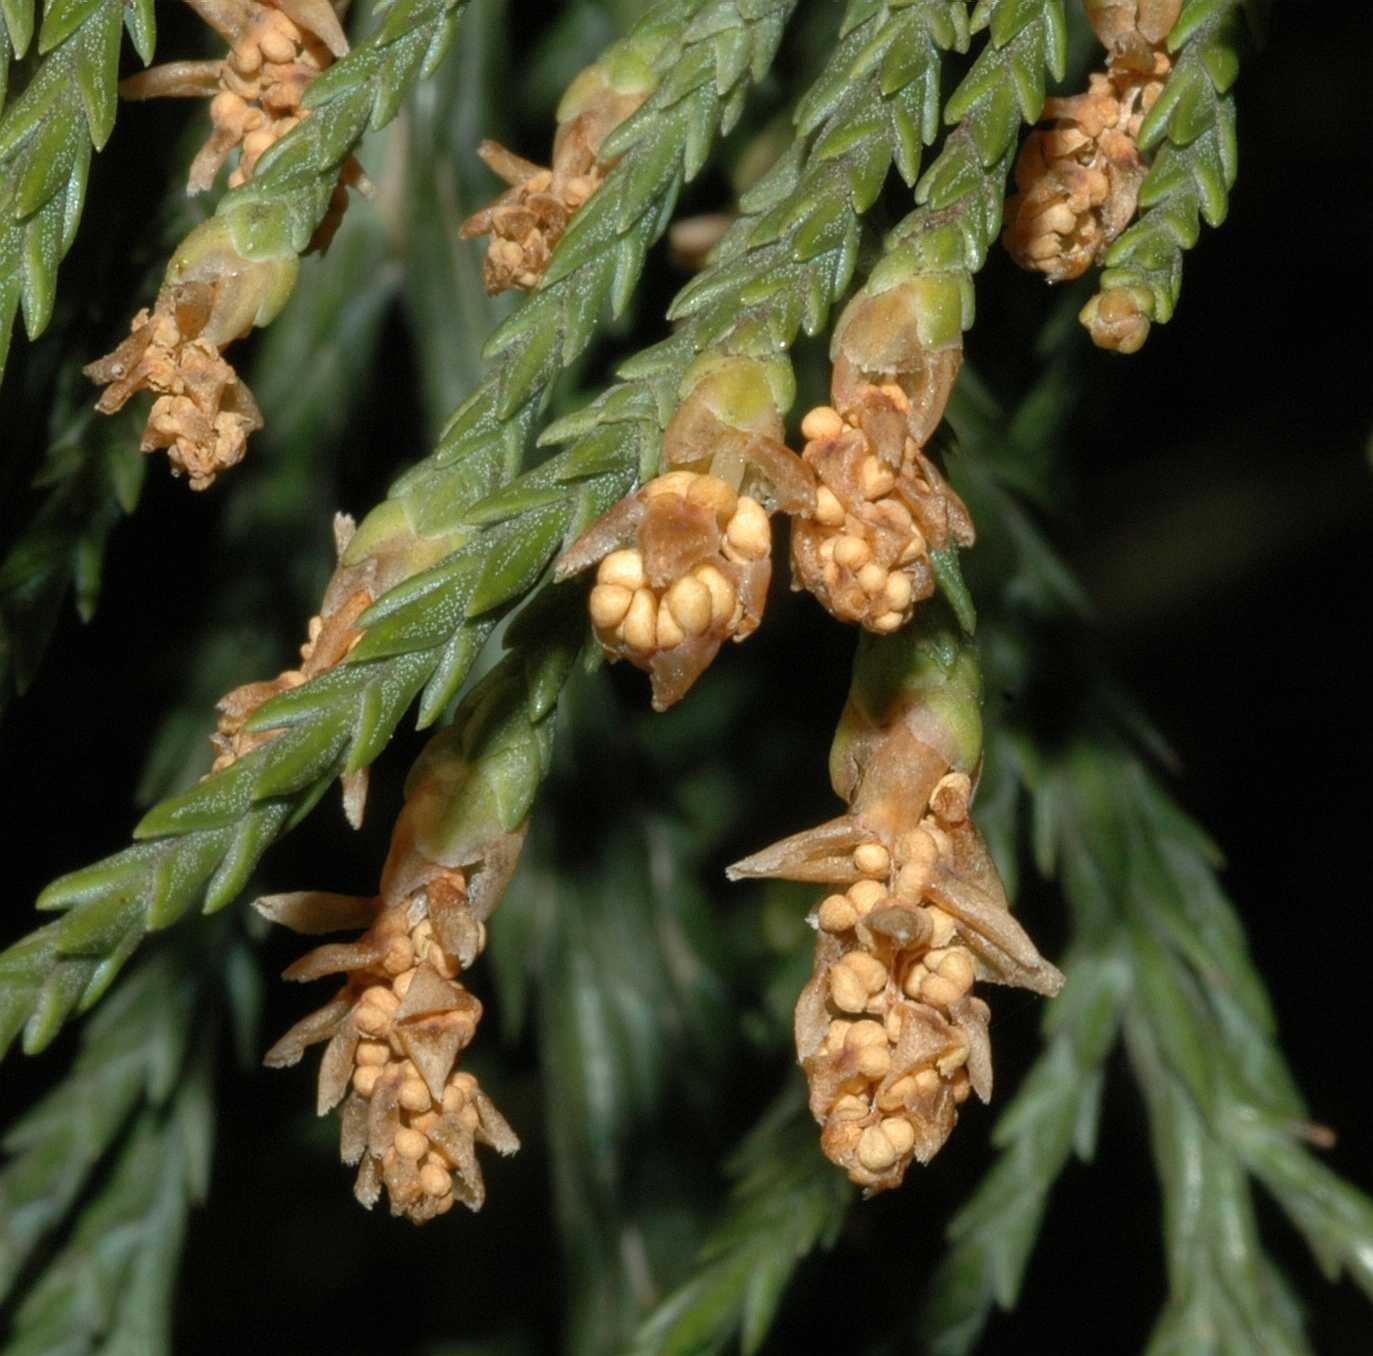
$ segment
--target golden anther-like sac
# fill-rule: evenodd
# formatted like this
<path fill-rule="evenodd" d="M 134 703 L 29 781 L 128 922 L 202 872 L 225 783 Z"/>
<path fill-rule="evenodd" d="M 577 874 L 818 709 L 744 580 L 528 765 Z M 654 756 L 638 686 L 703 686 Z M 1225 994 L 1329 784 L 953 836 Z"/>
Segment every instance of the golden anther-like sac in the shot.
<path fill-rule="evenodd" d="M 385 1189 L 393 1213 L 420 1224 L 449 1211 L 456 1201 L 478 1211 L 486 1194 L 475 1146 L 483 1143 L 508 1156 L 520 1148 L 517 1137 L 471 1076 L 457 1067 L 462 1052 L 472 1040 L 483 1009 L 457 978 L 485 947 L 485 925 L 471 905 L 466 874 L 452 869 L 432 873 L 424 885 L 392 904 L 314 893 L 274 896 L 258 901 L 260 912 L 301 932 L 321 932 L 371 922 L 358 942 L 323 945 L 288 968 L 286 978 L 306 980 L 343 972 L 347 983 L 328 1004 L 296 1025 L 266 1055 L 268 1065 L 296 1064 L 309 1044 L 328 1040 L 319 1073 L 318 1112 L 323 1115 L 342 1102 L 341 1158 L 358 1169 L 353 1193 L 369 1209 Z"/>
<path fill-rule="evenodd" d="M 309 114 L 301 105 L 308 84 L 349 49 L 335 9 L 327 0 L 194 0 L 193 6 L 230 46 L 226 56 L 220 60 L 175 62 L 158 66 L 121 82 L 120 91 L 124 98 L 203 97 L 210 99 L 211 134 L 194 159 L 188 176 L 188 193 L 208 191 L 232 151 L 239 150 L 239 161 L 227 180 L 232 189 L 250 178 L 260 157 Z M 330 237 L 347 198 L 341 185 L 327 219 Z M 357 181 L 360 173 L 351 161 L 343 182 Z M 327 241 L 323 226 L 312 247 L 323 249 Z"/>
<path fill-rule="evenodd" d="M 807 441 L 802 456 L 819 481 L 814 515 L 794 520 L 791 541 L 793 587 L 806 587 L 838 620 L 859 624 L 878 634 L 890 634 L 908 624 L 918 603 L 932 595 L 936 586 L 929 554 L 951 543 L 970 546 L 975 536 L 966 508 L 906 429 L 907 397 L 898 385 L 867 386 L 845 415 L 826 405 L 808 412 L 801 426 Z"/>
<path fill-rule="evenodd" d="M 625 659 L 651 673 L 655 708 L 662 710 L 680 698 L 708 665 L 726 639 L 743 640 L 755 630 L 762 616 L 771 570 L 771 529 L 766 511 L 756 499 L 739 493 L 717 476 L 677 470 L 653 479 L 605 517 L 569 552 L 559 570 L 579 569 L 586 542 L 599 562 L 588 605 L 595 633 L 611 660 Z M 601 554 L 605 546 L 633 543 Z"/>
<path fill-rule="evenodd" d="M 1178 13 L 1181 0 L 1106 0 L 1088 5 L 1089 15 L 1109 53 L 1108 69 L 1091 75 L 1087 92 L 1073 97 L 1048 99 L 1043 112 L 1048 125 L 1033 131 L 1022 147 L 1015 166 L 1016 193 L 1007 200 L 1004 243 L 1016 262 L 1056 283 L 1078 277 L 1100 261 L 1107 247 L 1133 219 L 1146 170 L 1136 142 L 1143 119 L 1157 98 L 1172 62 L 1162 44 Z"/>

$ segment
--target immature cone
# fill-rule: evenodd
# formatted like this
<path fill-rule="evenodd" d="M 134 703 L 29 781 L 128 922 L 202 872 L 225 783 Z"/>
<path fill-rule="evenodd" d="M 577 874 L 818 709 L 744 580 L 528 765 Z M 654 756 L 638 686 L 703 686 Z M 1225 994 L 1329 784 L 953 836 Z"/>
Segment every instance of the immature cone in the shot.
<path fill-rule="evenodd" d="M 301 105 L 304 92 L 319 73 L 349 51 L 336 9 L 326 0 L 193 0 L 193 8 L 229 45 L 229 53 L 220 60 L 174 62 L 158 66 L 121 82 L 120 91 L 124 98 L 209 97 L 213 131 L 191 164 L 187 193 L 206 192 L 232 151 L 240 150 L 239 163 L 227 180 L 231 189 L 250 178 L 260 156 L 309 114 Z M 347 200 L 343 184 L 361 179 L 360 168 L 350 159 L 331 207 L 327 236 L 331 236 Z M 317 235 L 315 247 L 323 249 L 328 240 Z"/>
<path fill-rule="evenodd" d="M 804 460 L 819 480 L 814 514 L 794 521 L 792 535 L 793 586 L 808 588 L 836 618 L 884 635 L 900 630 L 936 588 L 930 552 L 973 544 L 975 533 L 966 508 L 922 449 L 939 422 L 961 362 L 962 288 L 956 274 L 914 275 L 887 287 L 880 276 L 847 307 L 836 331 L 832 388 L 834 406 L 819 406 L 803 418 Z"/>
<path fill-rule="evenodd" d="M 1014 167 L 1017 193 L 1007 199 L 1004 243 L 1016 262 L 1056 283 L 1077 277 L 1099 262 L 1110 244 L 1135 216 L 1139 190 L 1147 171 L 1136 142 L 1143 119 L 1156 100 L 1172 64 L 1163 44 L 1180 11 L 1181 0 L 1088 0 L 1087 13 L 1109 54 L 1107 70 L 1090 75 L 1088 92 L 1067 98 L 1050 98 L 1043 113 L 1049 124 L 1029 134 Z"/>
<path fill-rule="evenodd" d="M 760 625 L 771 574 L 770 512 L 783 508 L 793 511 L 814 507 L 813 481 L 802 462 L 780 443 L 779 401 L 790 399 L 766 365 L 741 358 L 701 365 L 688 375 L 683 399 L 664 436 L 664 461 L 680 468 L 654 478 L 592 525 L 558 562 L 557 577 L 566 578 L 597 563 L 596 582 L 588 599 L 592 626 L 610 660 L 626 659 L 651 673 L 654 709 L 663 710 L 681 698 L 729 638 L 741 642 Z"/>
<path fill-rule="evenodd" d="M 483 1143 L 508 1156 L 520 1147 L 516 1135 L 458 1060 L 473 1037 L 483 1008 L 458 980 L 486 947 L 486 924 L 517 865 L 531 790 L 547 760 L 550 731 L 535 732 L 511 698 L 510 669 L 497 671 L 465 707 L 458 722 L 430 743 L 412 775 L 375 900 L 311 892 L 265 897 L 256 906 L 268 918 L 306 934 L 366 926 L 357 942 L 322 945 L 289 967 L 285 977 L 302 981 L 342 973 L 347 980 L 329 1003 L 293 1027 L 267 1054 L 266 1063 L 277 1068 L 297 1063 L 309 1045 L 328 1040 L 319 1073 L 317 1109 L 322 1116 L 342 1102 L 341 1157 L 358 1168 L 354 1192 L 369 1209 L 385 1187 L 393 1212 L 420 1224 L 450 1209 L 455 1201 L 480 1210 L 486 1193 L 474 1146 Z"/>
<path fill-rule="evenodd" d="M 249 389 L 220 353 L 230 342 L 271 321 L 289 298 L 299 267 L 295 254 L 266 259 L 246 259 L 235 250 L 225 218 L 213 218 L 195 229 L 173 255 L 153 310 L 143 309 L 134 318 L 130 335 L 113 352 L 83 369 L 91 380 L 106 387 L 95 408 L 106 415 L 119 410 L 136 393 L 145 389 L 156 394 L 140 446 L 145 453 L 165 449 L 175 474 L 187 473 L 192 490 L 208 488 L 217 474 L 243 460 L 248 435 L 262 426 L 262 417 Z"/>
<path fill-rule="evenodd" d="M 570 85 L 559 105 L 551 168 L 540 167 L 490 140 L 482 141 L 478 153 L 490 169 L 511 186 L 492 203 L 465 220 L 460 231 L 464 238 L 491 235 L 482 273 L 488 295 L 515 288 L 529 290 L 536 288 L 571 217 L 599 187 L 611 165 L 597 158 L 602 141 L 644 101 L 653 85 L 649 64 L 631 47 L 622 47 L 601 61 L 583 70 Z"/>
<path fill-rule="evenodd" d="M 969 814 L 981 742 L 976 659 L 947 628 L 918 641 L 909 634 L 861 647 L 852 690 L 831 754 L 831 780 L 851 807 L 847 815 L 782 842 L 731 867 L 730 877 L 765 876 L 829 882 L 841 888 L 823 898 L 808 918 L 818 935 L 812 976 L 796 1008 L 796 1043 L 826 1155 L 869 1193 L 899 1186 L 911 1161 L 928 1162 L 947 1139 L 970 1092 L 987 1102 L 992 1084 L 987 1005 L 971 991 L 979 978 L 1054 994 L 1063 981 L 1011 916 L 1001 881 Z"/>

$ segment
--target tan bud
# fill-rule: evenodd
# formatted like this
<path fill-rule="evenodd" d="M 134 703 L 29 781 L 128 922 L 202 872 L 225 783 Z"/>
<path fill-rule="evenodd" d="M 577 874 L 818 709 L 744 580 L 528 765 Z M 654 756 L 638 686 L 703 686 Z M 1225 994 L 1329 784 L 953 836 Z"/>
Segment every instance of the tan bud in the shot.
<path fill-rule="evenodd" d="M 886 611 L 872 618 L 867 624 L 870 629 L 880 634 L 892 634 L 901 629 L 905 620 L 901 613 L 894 611 Z"/>
<path fill-rule="evenodd" d="M 815 519 L 823 525 L 831 527 L 841 527 L 845 520 L 845 511 L 839 500 L 829 488 L 822 485 L 817 489 L 816 500 Z M 832 552 L 833 548 L 831 542 L 826 543 Z"/>
<path fill-rule="evenodd" d="M 660 650 L 672 649 L 686 638 L 686 634 L 677 622 L 665 597 L 659 604 L 657 614 L 655 639 L 656 647 Z"/>
<path fill-rule="evenodd" d="M 858 1054 L 856 1063 L 859 1070 L 865 1077 L 877 1080 L 885 1077 L 890 1070 L 891 1061 L 890 1052 L 886 1045 L 874 1045 L 862 1047 Z M 885 1042 L 885 1033 L 882 1034 Z"/>
<path fill-rule="evenodd" d="M 865 876 L 885 876 L 890 866 L 890 856 L 886 848 L 881 843 L 864 843 L 855 849 L 853 855 L 854 867 Z"/>
<path fill-rule="evenodd" d="M 923 982 L 920 988 L 920 1000 L 934 1008 L 947 1008 L 957 1001 L 964 993 L 955 983 L 938 974 L 930 974 Z"/>
<path fill-rule="evenodd" d="M 868 456 L 860 466 L 859 475 L 861 491 L 866 499 L 875 499 L 889 494 L 895 485 L 895 477 L 892 471 L 875 456 Z"/>
<path fill-rule="evenodd" d="M 353 1077 L 353 1086 L 362 1098 L 370 1098 L 383 1074 L 383 1069 L 379 1066 L 372 1065 L 356 1068 Z"/>
<path fill-rule="evenodd" d="M 830 1114 L 840 1119 L 856 1119 L 866 1116 L 869 1111 L 869 1107 L 865 1100 L 853 1094 L 845 1094 L 837 1099 L 832 1108 Z"/>
<path fill-rule="evenodd" d="M 355 1054 L 355 1062 L 360 1066 L 381 1066 L 388 1062 L 391 1053 L 389 1045 L 383 1042 L 363 1041 L 358 1044 Z"/>
<path fill-rule="evenodd" d="M 848 889 L 847 895 L 860 916 L 867 915 L 887 894 L 881 884 L 873 880 L 860 880 Z"/>
<path fill-rule="evenodd" d="M 713 615 L 713 599 L 708 585 L 696 576 L 688 575 L 674 582 L 667 592 L 665 601 L 679 627 L 687 635 L 699 635 L 709 628 Z"/>
<path fill-rule="evenodd" d="M 822 901 L 817 912 L 817 920 L 821 929 L 827 932 L 836 933 L 844 931 L 854 926 L 858 918 L 858 912 L 848 897 L 836 894 L 828 897 Z"/>
<path fill-rule="evenodd" d="M 601 561 L 597 570 L 598 583 L 619 585 L 632 592 L 645 586 L 647 581 L 641 552 L 631 549 L 613 551 Z"/>
<path fill-rule="evenodd" d="M 649 651 L 655 648 L 656 640 L 657 600 L 649 588 L 640 588 L 635 593 L 629 609 L 621 625 L 621 631 L 627 645 L 636 650 Z"/>
<path fill-rule="evenodd" d="M 890 573 L 885 580 L 884 600 L 888 608 L 899 613 L 904 613 L 911 605 L 913 594 L 913 586 L 908 575 L 899 571 Z"/>
<path fill-rule="evenodd" d="M 401 1127 L 395 1131 L 394 1144 L 396 1152 L 402 1157 L 417 1161 L 423 1158 L 429 1149 L 429 1142 L 423 1134 L 409 1127 Z"/>
<path fill-rule="evenodd" d="M 861 951 L 855 951 L 844 957 L 839 963 L 854 972 L 869 994 L 876 994 L 884 988 L 887 982 L 888 974 L 886 966 L 876 957 Z"/>
<path fill-rule="evenodd" d="M 406 1110 L 417 1113 L 427 1112 L 431 1105 L 431 1097 L 423 1080 L 418 1078 L 407 1078 L 400 1089 L 399 1098 L 400 1103 Z"/>
<path fill-rule="evenodd" d="M 933 928 L 931 939 L 932 946 L 943 947 L 953 938 L 956 932 L 956 924 L 952 916 L 935 907 L 931 906 L 927 910 Z"/>
<path fill-rule="evenodd" d="M 961 993 L 967 993 L 972 988 L 975 976 L 972 958 L 968 952 L 960 948 L 956 948 L 949 951 L 938 967 L 938 974 L 957 986 Z"/>
<path fill-rule="evenodd" d="M 707 564 L 696 567 L 692 576 L 705 585 L 710 595 L 711 603 L 711 625 L 722 626 L 728 623 L 734 615 L 738 599 L 735 588 L 715 566 Z"/>
<path fill-rule="evenodd" d="M 589 612 L 593 625 L 600 630 L 612 630 L 624 619 L 634 596 L 632 590 L 620 584 L 597 584 L 591 591 L 589 598 Z"/>
<path fill-rule="evenodd" d="M 884 1118 L 880 1124 L 882 1131 L 898 1156 L 903 1156 L 913 1148 L 915 1139 L 914 1129 L 905 1118 Z"/>
<path fill-rule="evenodd" d="M 759 560 L 768 555 L 771 549 L 771 531 L 767 515 L 759 502 L 748 496 L 741 496 L 725 535 L 731 547 L 746 560 Z"/>
<path fill-rule="evenodd" d="M 888 572 L 882 565 L 875 561 L 870 561 L 857 572 L 857 580 L 862 590 L 871 597 L 875 597 L 885 591 L 888 579 Z"/>
<path fill-rule="evenodd" d="M 917 1087 L 915 1077 L 908 1075 L 896 1080 L 881 1093 L 878 1099 L 878 1107 L 883 1110 L 894 1110 L 905 1105 L 906 1099 L 916 1093 Z"/>
<path fill-rule="evenodd" d="M 379 1007 L 367 1002 L 361 1002 L 354 1011 L 353 1018 L 355 1026 L 362 1034 L 370 1036 L 380 1036 L 385 1033 L 391 1020 L 390 1016 Z"/>
<path fill-rule="evenodd" d="M 913 1082 L 916 1092 L 923 1097 L 927 1097 L 937 1093 L 942 1084 L 942 1080 L 936 1070 L 929 1068 L 925 1068 L 913 1075 Z"/>
<path fill-rule="evenodd" d="M 845 425 L 843 420 L 836 410 L 828 406 L 818 406 L 808 412 L 803 418 L 801 424 L 802 435 L 809 441 L 836 437 L 844 431 Z"/>
<path fill-rule="evenodd" d="M 850 535 L 843 535 L 836 541 L 834 556 L 835 563 L 844 568 L 856 571 L 869 561 L 871 554 L 870 548 L 861 538 Z"/>
<path fill-rule="evenodd" d="M 685 498 L 698 480 L 703 478 L 691 471 L 673 471 L 657 477 L 647 483 L 642 491 L 645 498 L 653 499 L 667 495 L 673 495 Z"/>
<path fill-rule="evenodd" d="M 837 964 L 830 970 L 829 983 L 832 1003 L 842 1011 L 854 1013 L 863 1011 L 868 1001 L 868 991 L 857 974 L 850 968 L 842 964 Z"/>
<path fill-rule="evenodd" d="M 870 1172 L 881 1172 L 893 1167 L 900 1155 L 880 1125 L 866 1127 L 859 1141 L 857 1155 L 860 1164 Z"/>
<path fill-rule="evenodd" d="M 960 1043 L 954 1049 L 940 1057 L 936 1062 L 936 1067 L 945 1078 L 950 1078 L 967 1063 L 969 1055 L 969 1046 L 965 1043 Z"/>
<path fill-rule="evenodd" d="M 420 1186 L 427 1195 L 434 1197 L 448 1196 L 452 1189 L 452 1175 L 436 1164 L 427 1164 L 420 1170 L 419 1177 Z"/>
<path fill-rule="evenodd" d="M 921 988 L 929 973 L 924 965 L 917 963 L 907 972 L 902 985 L 903 991 L 908 997 L 919 1000 L 921 992 Z"/>
<path fill-rule="evenodd" d="M 853 1028 L 853 1023 L 843 1018 L 837 1018 L 832 1020 L 826 1035 L 825 1043 L 826 1049 L 835 1054 L 844 1048 L 849 1031 Z"/>

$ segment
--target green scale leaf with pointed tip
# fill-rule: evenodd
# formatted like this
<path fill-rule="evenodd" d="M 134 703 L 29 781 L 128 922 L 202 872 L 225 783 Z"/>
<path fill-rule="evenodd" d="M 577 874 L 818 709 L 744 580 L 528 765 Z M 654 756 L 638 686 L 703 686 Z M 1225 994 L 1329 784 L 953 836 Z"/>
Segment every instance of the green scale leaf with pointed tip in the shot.
<path fill-rule="evenodd" d="M 25 88 L 0 117 L 0 379 L 4 372 L 14 320 L 21 307 L 30 339 L 42 334 L 52 314 L 59 266 L 73 242 L 82 212 L 92 150 L 103 149 L 115 125 L 121 24 L 127 30 L 145 66 L 152 60 L 155 38 L 152 0 L 53 0 L 46 7 L 36 43 L 41 62 Z M 4 7 L 4 30 L 0 37 L 0 100 L 4 92 L 10 52 L 24 53 L 31 38 L 32 11 L 23 0 L 10 0 Z"/>

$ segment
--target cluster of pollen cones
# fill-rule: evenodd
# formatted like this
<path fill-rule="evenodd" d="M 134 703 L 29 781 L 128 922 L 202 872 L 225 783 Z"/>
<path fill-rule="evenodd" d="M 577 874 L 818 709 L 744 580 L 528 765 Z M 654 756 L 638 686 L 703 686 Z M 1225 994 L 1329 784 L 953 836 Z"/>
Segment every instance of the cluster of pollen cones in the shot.
<path fill-rule="evenodd" d="M 206 489 L 219 473 L 242 461 L 249 436 L 264 425 L 250 390 L 223 355 L 223 349 L 262 321 L 266 294 L 288 288 L 294 267 L 250 262 L 223 243 L 219 248 L 174 260 L 154 305 L 135 314 L 129 336 L 112 353 L 86 367 L 86 375 L 105 388 L 96 406 L 101 413 L 115 413 L 137 392 L 147 390 L 155 396 L 140 447 L 146 452 L 166 450 L 174 472 L 187 475 L 191 489 Z M 223 59 L 169 62 L 123 81 L 119 89 L 124 98 L 207 97 L 213 131 L 191 164 L 187 193 L 207 191 L 234 150 L 239 160 L 227 179 L 231 189 L 251 178 L 260 158 L 309 114 L 301 102 L 310 83 L 349 48 L 336 9 L 326 0 L 193 0 L 193 8 L 229 45 Z M 318 251 L 327 248 L 347 206 L 347 185 L 369 189 L 357 162 L 348 160 L 326 213 L 309 246 Z"/>
<path fill-rule="evenodd" d="M 812 977 L 799 996 L 795 1017 L 796 1054 L 806 1076 L 824 1153 L 869 1193 L 899 1186 L 911 1161 L 928 1162 L 946 1141 L 969 1094 L 987 1102 L 993 1089 L 988 1006 L 973 990 L 980 980 L 1015 985 L 1048 995 L 1058 992 L 1063 977 L 1038 952 L 1012 914 L 999 875 L 969 814 L 973 782 L 932 704 L 918 700 L 897 702 L 873 720 L 851 699 L 831 763 L 835 785 L 851 806 L 842 817 L 783 841 L 732 866 L 730 877 L 771 877 L 823 883 L 831 887 L 808 918 L 817 933 Z"/>
<path fill-rule="evenodd" d="M 484 1144 L 507 1156 L 520 1148 L 516 1135 L 459 1060 L 476 1033 L 483 1006 L 459 981 L 486 946 L 485 920 L 498 901 L 519 853 L 518 835 L 493 845 L 487 857 L 470 871 L 429 865 L 417 872 L 397 845 L 404 840 L 398 832 L 379 896 L 373 900 L 311 892 L 264 897 L 256 906 L 266 917 L 306 934 L 367 928 L 358 941 L 324 944 L 291 965 L 285 977 L 302 981 L 341 974 L 344 984 L 327 1004 L 295 1025 L 267 1054 L 266 1063 L 276 1067 L 294 1065 L 310 1045 L 327 1040 L 319 1072 L 317 1110 L 322 1115 L 341 1105 L 341 1158 L 357 1168 L 355 1196 L 370 1209 L 386 1191 L 392 1212 L 421 1224 L 450 1210 L 455 1202 L 480 1210 L 486 1193 L 475 1147 Z"/>
<path fill-rule="evenodd" d="M 1075 279 L 1102 261 L 1107 249 L 1136 216 L 1140 188 L 1148 171 L 1137 144 L 1141 127 L 1173 66 L 1165 42 L 1180 13 L 1182 0 L 1087 0 L 1087 14 L 1107 52 L 1106 70 L 1092 73 L 1085 93 L 1048 99 L 1044 108 L 1045 125 L 1033 131 L 1022 146 L 1014 170 L 1016 192 L 1007 200 L 1004 243 L 1017 263 L 1055 283 Z M 1129 289 L 1111 289 L 1084 317 L 1097 345 L 1127 353 L 1136 351 L 1147 337 L 1149 323 Z"/>

